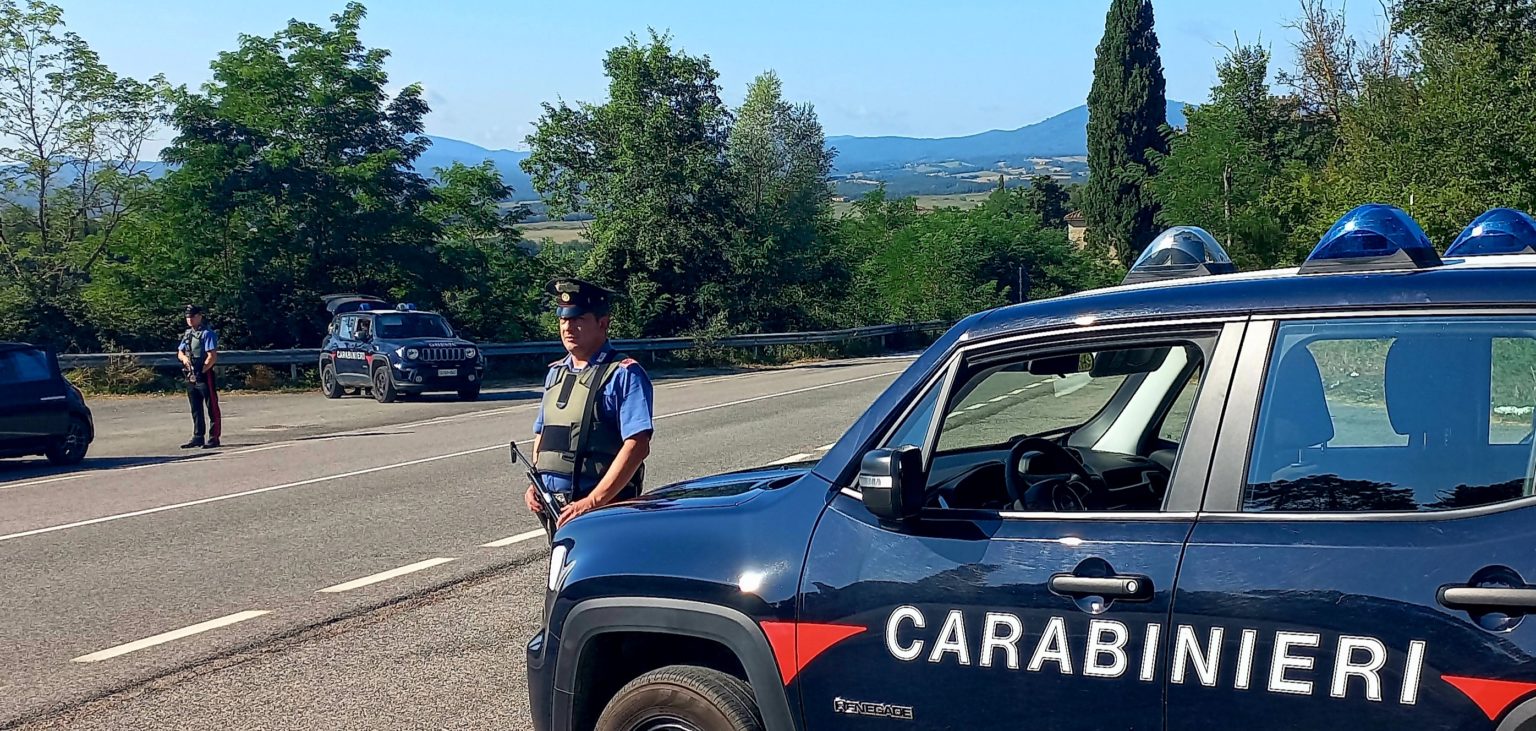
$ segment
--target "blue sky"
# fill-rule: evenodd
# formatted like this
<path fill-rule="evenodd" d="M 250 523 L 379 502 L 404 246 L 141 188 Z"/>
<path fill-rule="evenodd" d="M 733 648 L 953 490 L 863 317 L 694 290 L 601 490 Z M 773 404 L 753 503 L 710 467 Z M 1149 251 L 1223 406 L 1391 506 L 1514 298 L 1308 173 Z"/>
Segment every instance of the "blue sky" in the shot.
<path fill-rule="evenodd" d="M 738 104 L 751 77 L 770 67 L 781 76 L 789 99 L 813 102 L 828 134 L 948 136 L 1026 125 L 1083 103 L 1091 83 L 1094 49 L 1102 32 L 1108 0 L 992 0 L 908 1 L 715 0 L 526 2 L 514 0 L 370 0 L 364 28 L 364 43 L 392 51 L 387 67 L 393 84 L 423 83 L 432 108 L 427 131 L 492 148 L 520 148 L 545 100 L 598 101 L 606 94 L 601 64 L 604 53 L 632 32 L 644 38 L 647 27 L 670 32 L 679 48 L 712 58 L 727 102 Z M 58 0 L 67 21 L 118 73 L 141 78 L 162 71 L 172 83 L 197 85 L 209 78 L 208 65 L 219 51 L 235 48 L 239 34 L 271 35 L 292 18 L 325 24 L 345 0 L 201 0 Z M 1195 103 L 1207 97 L 1222 44 L 1263 40 L 1280 63 L 1290 64 L 1293 33 L 1282 26 L 1298 12 L 1298 0 L 1154 0 L 1169 97 Z M 1379 24 L 1376 2 L 1349 2 L 1349 19 L 1356 34 L 1374 34 Z"/>

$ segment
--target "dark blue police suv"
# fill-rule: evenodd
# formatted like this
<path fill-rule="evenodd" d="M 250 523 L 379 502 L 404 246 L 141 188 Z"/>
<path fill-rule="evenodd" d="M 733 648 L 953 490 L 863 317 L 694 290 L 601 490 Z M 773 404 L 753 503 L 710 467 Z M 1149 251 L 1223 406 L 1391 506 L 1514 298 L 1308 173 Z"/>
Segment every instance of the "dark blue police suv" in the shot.
<path fill-rule="evenodd" d="M 1443 256 L 1401 210 L 1368 204 L 1344 217 L 1297 269 L 1236 273 L 1217 243 L 1200 229 L 1173 228 L 1150 244 L 1122 286 L 980 312 L 957 324 L 910 365 L 817 463 L 732 473 L 669 486 L 578 518 L 554 534 L 543 625 L 526 646 L 533 723 L 538 730 L 989 729 L 1536 729 L 1536 566 L 1536 499 L 1532 423 L 1536 393 L 1536 227 L 1522 214 L 1498 209 L 1478 219 Z"/>
<path fill-rule="evenodd" d="M 485 362 L 475 343 L 456 337 L 448 321 L 438 313 L 418 310 L 404 303 L 391 307 L 378 298 L 354 294 L 334 294 L 323 298 L 333 318 L 320 350 L 319 367 L 322 393 L 328 398 L 339 398 L 349 389 L 372 392 L 375 399 L 383 404 L 397 400 L 400 395 L 439 391 L 455 392 L 462 401 L 478 399 Z"/>

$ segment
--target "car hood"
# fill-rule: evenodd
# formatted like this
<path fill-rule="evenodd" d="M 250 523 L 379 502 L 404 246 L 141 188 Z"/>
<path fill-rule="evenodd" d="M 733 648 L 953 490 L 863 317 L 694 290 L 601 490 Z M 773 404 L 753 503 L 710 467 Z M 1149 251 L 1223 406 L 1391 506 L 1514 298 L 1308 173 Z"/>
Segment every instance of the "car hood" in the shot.
<path fill-rule="evenodd" d="M 810 471 L 811 464 L 805 463 L 751 469 L 718 474 L 665 485 L 649 491 L 638 497 L 625 501 L 622 505 L 631 509 L 647 511 L 689 508 L 729 507 L 746 503 L 766 491 L 780 488 L 794 483 Z"/>

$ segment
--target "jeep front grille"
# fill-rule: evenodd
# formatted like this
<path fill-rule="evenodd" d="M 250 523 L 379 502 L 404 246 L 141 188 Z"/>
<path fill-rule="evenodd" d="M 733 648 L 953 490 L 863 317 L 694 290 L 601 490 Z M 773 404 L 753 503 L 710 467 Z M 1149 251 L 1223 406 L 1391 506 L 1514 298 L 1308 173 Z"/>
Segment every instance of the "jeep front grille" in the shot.
<path fill-rule="evenodd" d="M 465 348 L 461 347 L 431 347 L 421 349 L 422 356 L 422 360 L 434 362 L 449 361 L 460 361 L 465 359 Z"/>

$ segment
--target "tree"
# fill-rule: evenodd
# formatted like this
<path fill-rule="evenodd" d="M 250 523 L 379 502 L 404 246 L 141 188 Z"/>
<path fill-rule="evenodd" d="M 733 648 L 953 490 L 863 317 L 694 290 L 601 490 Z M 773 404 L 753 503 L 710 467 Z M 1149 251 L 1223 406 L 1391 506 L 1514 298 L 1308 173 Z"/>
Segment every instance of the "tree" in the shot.
<path fill-rule="evenodd" d="M 829 180 L 833 158 L 814 110 L 809 104 L 793 105 L 783 100 L 781 80 L 771 70 L 754 79 L 731 128 L 727 150 L 732 182 L 743 223 L 729 254 L 734 287 L 731 302 L 734 324 L 747 329 L 784 330 L 812 326 L 812 312 L 819 310 L 836 277 L 829 277 L 826 233 L 831 221 L 832 188 Z"/>
<path fill-rule="evenodd" d="M 1148 151 L 1166 154 L 1168 148 L 1162 130 L 1166 125 L 1165 83 L 1150 0 L 1113 0 L 1107 13 L 1105 32 L 1097 48 L 1093 83 L 1088 100 L 1088 129 L 1089 177 L 1086 185 L 1083 208 L 1090 244 L 1115 251 L 1125 262 L 1131 262 L 1156 233 L 1157 203 L 1145 184 L 1155 173 L 1150 164 Z"/>
<path fill-rule="evenodd" d="M 5 201 L 0 207 L 0 328 L 0 340 L 18 339 L 50 343 L 63 348 L 98 348 L 85 291 L 92 269 L 105 257 L 114 256 L 124 221 L 133 215 L 149 182 L 148 166 L 138 163 L 143 146 L 164 116 L 167 86 L 159 75 L 142 82 L 113 73 L 77 34 L 65 31 L 60 8 L 34 0 L 23 7 L 11 0 L 0 2 L 0 170 L 0 185 Z"/>
<path fill-rule="evenodd" d="M 1032 178 L 1030 186 L 1023 191 L 1023 199 L 1028 209 L 1036 215 L 1041 226 L 1048 228 L 1057 229 L 1065 226 L 1065 218 L 1069 211 L 1069 195 L 1066 189 L 1049 176 L 1041 175 Z"/>
<path fill-rule="evenodd" d="M 590 229 L 594 249 L 582 274 L 625 295 L 615 306 L 620 331 L 632 335 L 667 335 L 703 329 L 728 317 L 731 267 L 725 256 L 739 227 L 726 155 L 730 114 L 718 95 L 717 75 L 707 57 L 693 57 L 671 47 L 670 38 L 653 33 L 644 46 L 634 37 L 609 52 L 603 65 L 609 80 L 609 100 L 603 103 L 547 104 L 527 141 L 532 151 L 522 164 L 549 206 L 552 218 L 583 210 L 594 216 Z"/>
<path fill-rule="evenodd" d="M 410 167 L 430 142 L 420 135 L 427 108 L 418 85 L 407 86 L 391 98 L 384 66 L 388 51 L 363 47 L 358 34 L 365 10 L 350 2 L 328 29 L 295 20 L 271 37 L 242 36 L 238 49 L 221 53 L 212 64 L 212 78 L 198 94 L 179 89 L 173 123 L 178 131 L 162 158 L 179 167 L 166 175 L 150 220 L 139 231 L 137 254 L 120 267 L 119 277 L 145 294 L 141 309 L 167 318 L 180 301 L 197 300 L 208 306 L 229 340 L 245 347 L 284 347 L 317 343 L 326 321 L 319 295 L 336 291 L 356 291 L 429 304 L 435 303 L 441 266 L 433 247 L 440 230 L 424 209 L 435 200 L 429 182 Z"/>
<path fill-rule="evenodd" d="M 435 170 L 439 184 L 433 188 L 434 200 L 422 211 L 441 231 L 437 252 L 442 264 L 436 281 L 445 312 L 458 327 L 477 336 L 499 342 L 513 342 L 533 339 L 543 334 L 538 315 L 545 308 L 541 289 L 549 274 L 538 260 L 518 247 L 521 235 L 515 224 L 529 213 L 524 206 L 508 207 L 501 204 L 513 194 L 491 161 L 486 161 L 475 167 L 456 162 L 449 168 Z"/>

